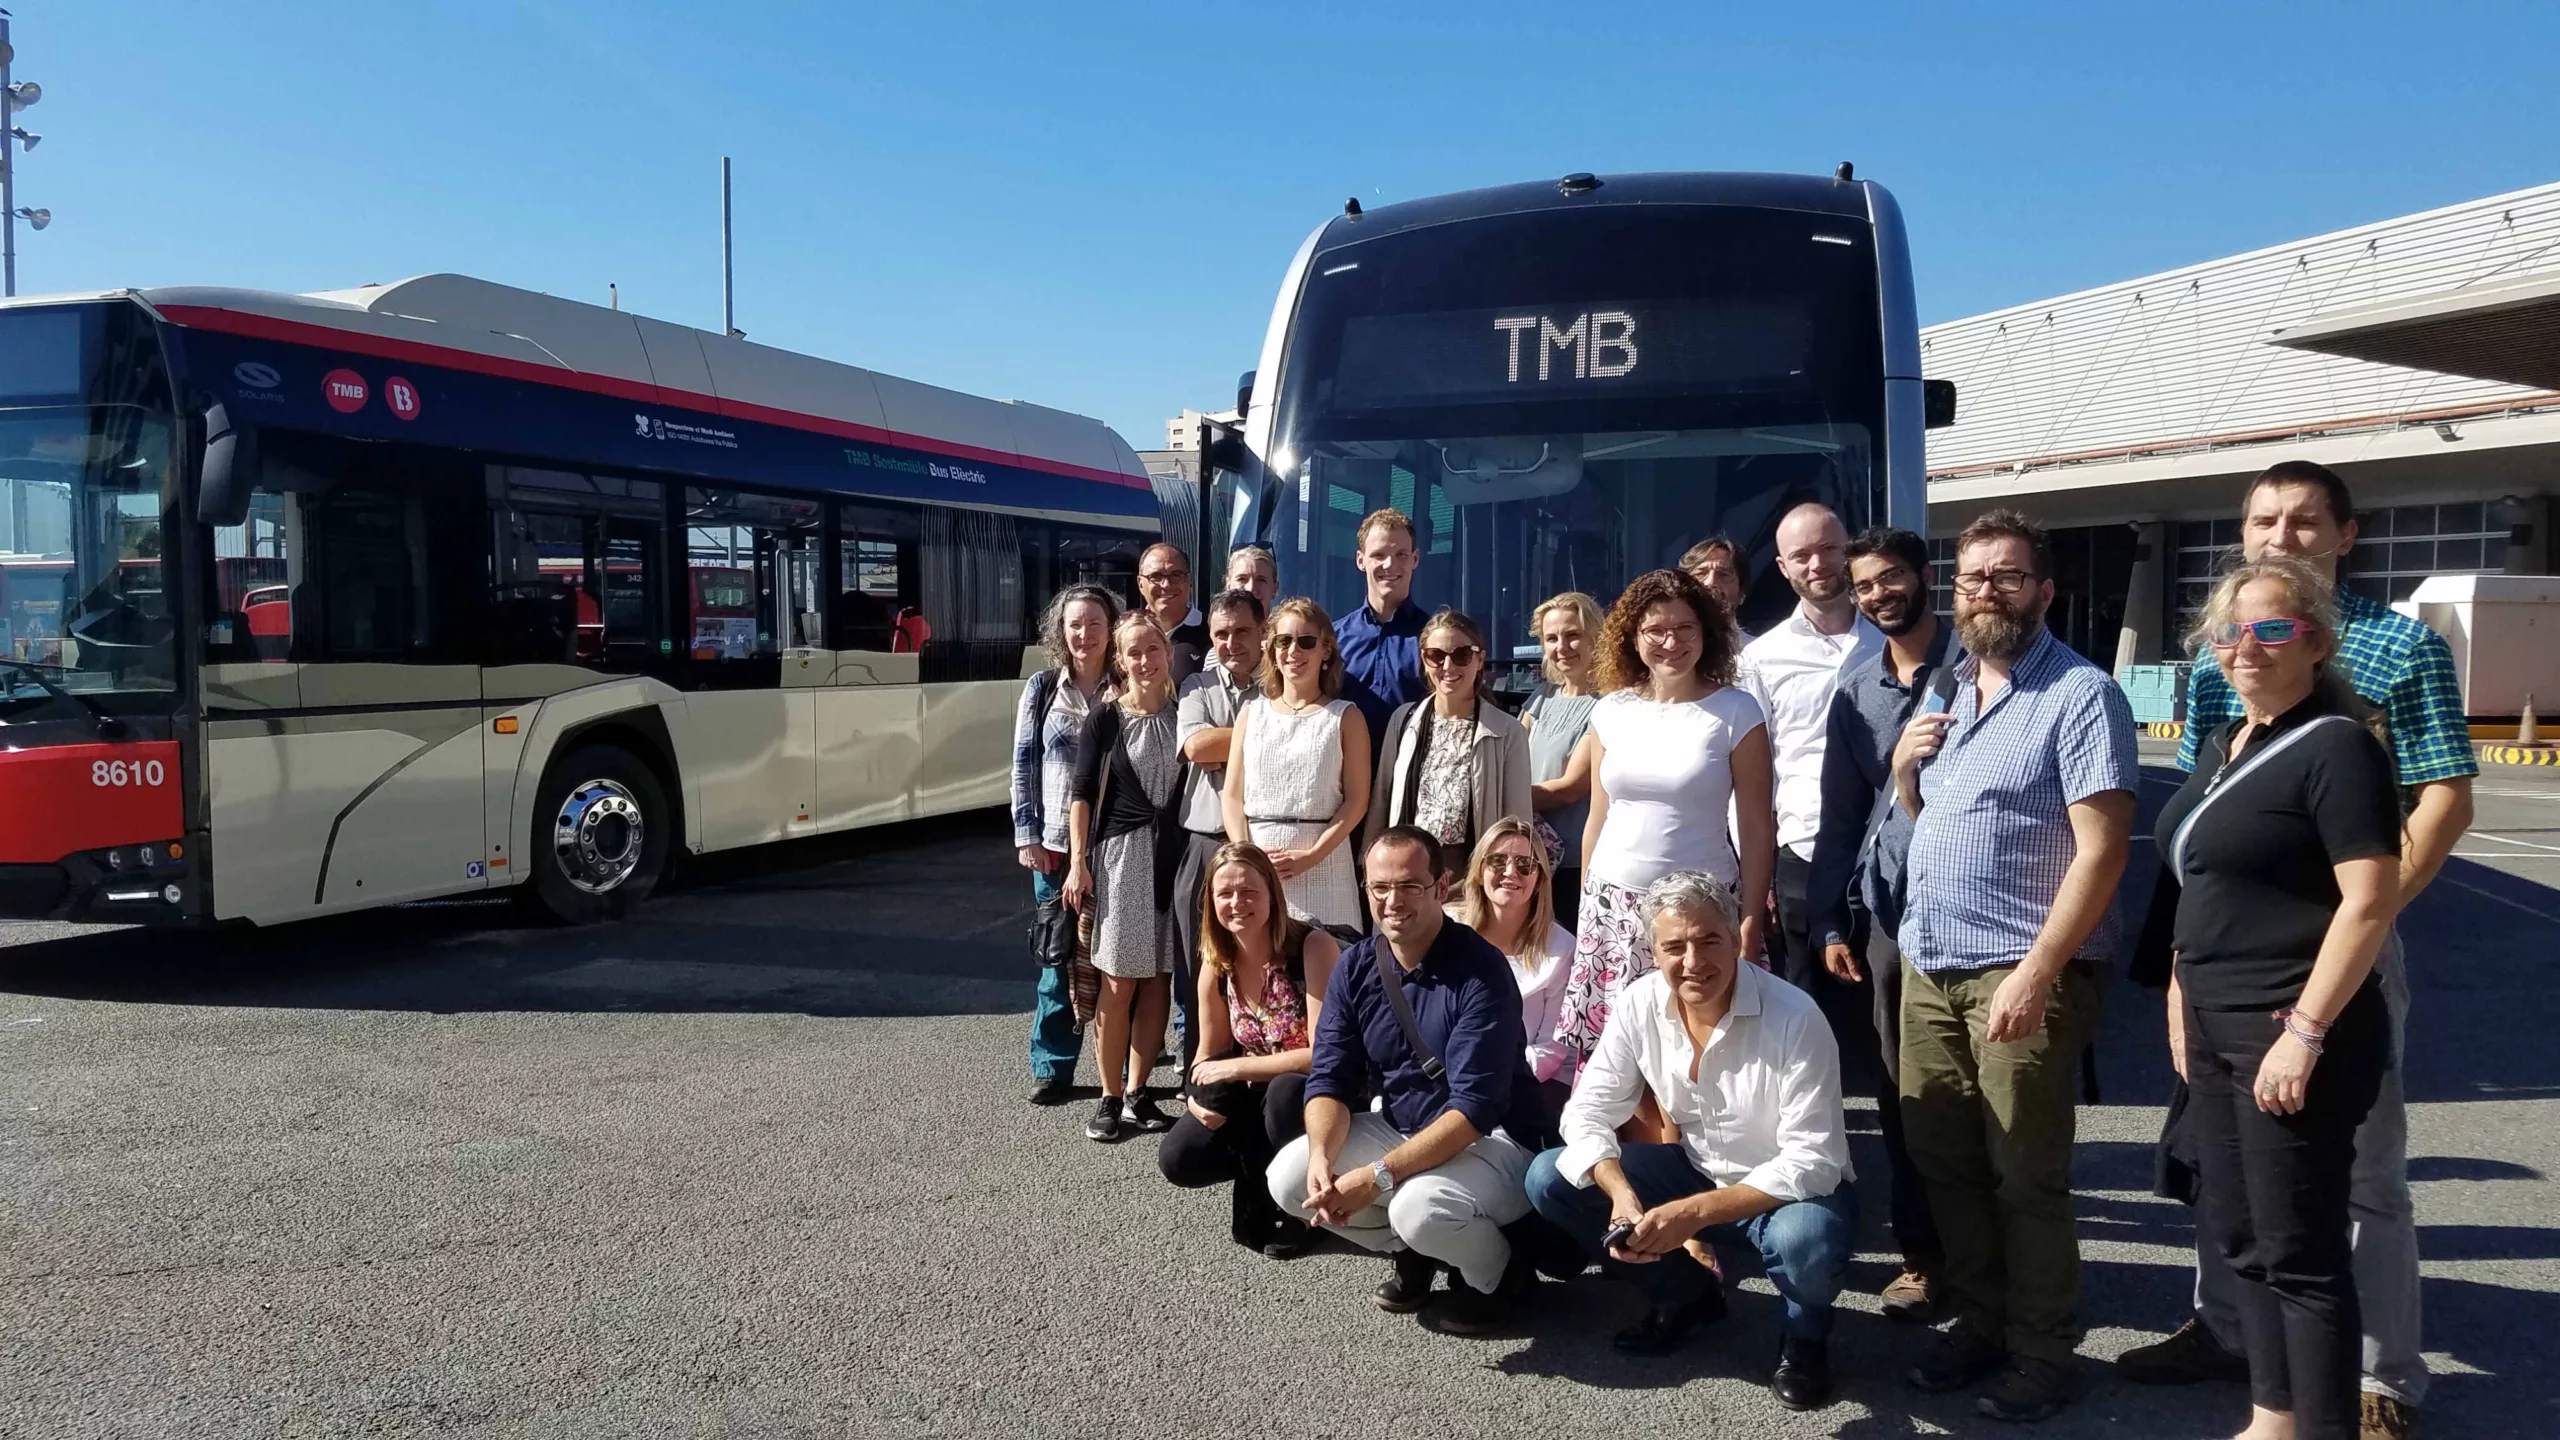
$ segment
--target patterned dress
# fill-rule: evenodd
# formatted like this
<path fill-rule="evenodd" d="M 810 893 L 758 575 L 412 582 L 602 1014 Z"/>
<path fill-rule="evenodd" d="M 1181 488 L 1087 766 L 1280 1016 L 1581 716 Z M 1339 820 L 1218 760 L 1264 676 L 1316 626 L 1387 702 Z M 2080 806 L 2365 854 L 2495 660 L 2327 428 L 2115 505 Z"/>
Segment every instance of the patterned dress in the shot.
<path fill-rule="evenodd" d="M 1572 965 L 1559 1008 L 1555 1039 L 1573 1053 L 1559 1078 L 1572 1079 L 1595 1047 L 1616 997 L 1630 984 L 1656 968 L 1651 947 L 1651 925 L 1642 908 L 1642 892 L 1595 880 L 1585 882 Z"/>
<path fill-rule="evenodd" d="M 1090 959 L 1096 969 L 1116 978 L 1141 979 L 1177 973 L 1178 930 L 1170 910 L 1157 908 L 1154 867 L 1155 834 L 1151 828 L 1117 834 L 1099 842 L 1093 861 L 1095 926 Z M 1169 705 L 1148 716 L 1123 712 L 1120 743 L 1145 787 L 1147 802 L 1161 811 L 1182 779 L 1183 764 L 1176 736 L 1175 709 Z"/>
<path fill-rule="evenodd" d="M 1282 710 L 1267 698 L 1256 698 L 1247 706 L 1247 752 L 1242 758 L 1245 808 L 1251 842 L 1267 851 L 1308 847 L 1328 827 L 1342 803 L 1342 726 L 1351 702 L 1338 699 L 1299 714 Z M 1348 845 L 1339 845 L 1313 869 L 1285 880 L 1287 909 L 1294 918 L 1315 925 L 1359 925 L 1360 916 L 1352 858 Z"/>
<path fill-rule="evenodd" d="M 1287 969 L 1277 958 L 1266 969 L 1264 993 L 1259 1002 L 1247 996 L 1230 974 L 1224 987 L 1228 998 L 1230 1030 L 1238 1048 L 1248 1056 L 1269 1056 L 1312 1046 L 1304 997 L 1290 980 Z"/>

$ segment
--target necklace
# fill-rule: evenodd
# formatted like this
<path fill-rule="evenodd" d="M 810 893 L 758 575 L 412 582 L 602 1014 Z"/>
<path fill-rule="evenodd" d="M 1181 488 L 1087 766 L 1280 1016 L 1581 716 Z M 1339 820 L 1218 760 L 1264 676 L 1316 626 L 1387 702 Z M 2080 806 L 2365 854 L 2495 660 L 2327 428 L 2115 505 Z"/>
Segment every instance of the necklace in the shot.
<path fill-rule="evenodd" d="M 1294 715 L 1307 713 L 1323 703 L 1320 697 L 1303 702 L 1294 701 L 1285 691 L 1282 695 L 1272 699 L 1271 703 L 1285 713 Z"/>

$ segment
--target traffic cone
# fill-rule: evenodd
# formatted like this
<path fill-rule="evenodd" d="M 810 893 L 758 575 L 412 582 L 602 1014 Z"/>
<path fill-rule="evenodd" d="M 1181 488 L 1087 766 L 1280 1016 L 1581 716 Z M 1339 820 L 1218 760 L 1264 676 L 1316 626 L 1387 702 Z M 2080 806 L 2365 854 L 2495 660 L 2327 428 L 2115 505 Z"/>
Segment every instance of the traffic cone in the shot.
<path fill-rule="evenodd" d="M 2520 747 L 2538 746 L 2541 742 L 2538 735 L 2538 720 L 2532 696 L 2529 692 L 2524 701 L 2516 736 L 2516 744 Z"/>

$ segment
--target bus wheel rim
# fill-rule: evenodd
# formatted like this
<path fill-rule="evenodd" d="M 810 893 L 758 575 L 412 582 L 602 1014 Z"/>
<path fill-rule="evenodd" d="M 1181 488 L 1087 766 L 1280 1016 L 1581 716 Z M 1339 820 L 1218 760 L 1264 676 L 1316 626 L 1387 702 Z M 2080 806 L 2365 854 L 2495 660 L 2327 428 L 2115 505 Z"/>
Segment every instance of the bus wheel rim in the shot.
<path fill-rule="evenodd" d="M 571 885 L 589 894 L 603 895 L 623 886 L 638 869 L 646 841 L 645 816 L 630 790 L 610 779 L 592 779 L 571 788 L 555 820 L 553 843 L 559 870 Z"/>

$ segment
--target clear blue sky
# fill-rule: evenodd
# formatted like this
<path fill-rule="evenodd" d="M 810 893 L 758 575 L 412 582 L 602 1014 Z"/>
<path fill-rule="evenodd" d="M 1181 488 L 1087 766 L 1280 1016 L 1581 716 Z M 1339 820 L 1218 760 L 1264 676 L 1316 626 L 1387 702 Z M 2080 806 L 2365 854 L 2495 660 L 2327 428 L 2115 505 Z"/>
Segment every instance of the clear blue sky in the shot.
<path fill-rule="evenodd" d="M 1371 203 L 1576 170 L 1757 169 L 1823 173 L 1845 157 L 1898 192 L 1915 236 L 1923 320 L 1938 320 L 2560 177 L 2552 130 L 2560 4 L 2262 4 L 1514 3 L 1208 4 L 523 0 L 296 3 L 274 0 L 0 0 L 16 13 L 19 73 L 47 90 L 20 122 L 48 137 L 21 165 L 20 203 L 52 207 L 54 228 L 21 238 L 21 292 L 188 282 L 309 290 L 447 269 L 601 302 L 615 281 L 629 309 L 718 327 L 717 158 L 737 157 L 739 324 L 757 340 L 979 392 L 1096 414 L 1145 449 L 1180 407 L 1220 408 L 1256 354 L 1282 268 L 1298 243 L 1351 194 Z"/>

